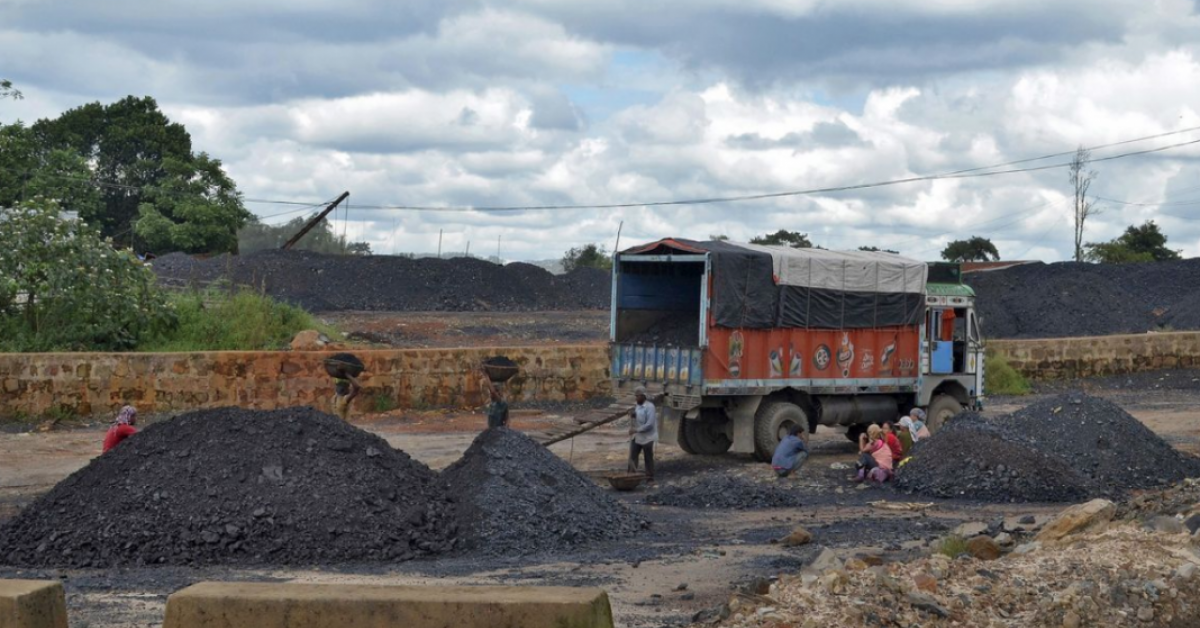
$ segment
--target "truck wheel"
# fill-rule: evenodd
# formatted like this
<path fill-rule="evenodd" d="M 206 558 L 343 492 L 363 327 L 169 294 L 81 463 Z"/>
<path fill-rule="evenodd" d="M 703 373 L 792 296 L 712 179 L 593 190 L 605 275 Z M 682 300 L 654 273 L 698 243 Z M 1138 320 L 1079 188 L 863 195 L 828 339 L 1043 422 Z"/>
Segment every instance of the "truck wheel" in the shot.
<path fill-rule="evenodd" d="M 926 425 L 929 429 L 931 433 L 935 432 L 939 429 L 950 419 L 962 412 L 964 408 L 953 396 L 943 394 L 935 397 L 928 407 Z"/>
<path fill-rule="evenodd" d="M 776 447 L 792 426 L 797 424 L 802 426 L 801 438 L 807 443 L 809 423 L 806 413 L 797 405 L 786 402 L 768 402 L 760 406 L 755 417 L 755 456 L 762 461 L 770 461 Z"/>
<path fill-rule="evenodd" d="M 684 419 L 681 426 L 681 434 L 691 449 L 690 453 L 705 455 L 718 455 L 726 453 L 732 447 L 732 441 L 728 436 L 725 429 L 728 419 L 719 408 L 706 408 L 701 410 L 701 415 L 699 419 L 693 420 Z"/>
<path fill-rule="evenodd" d="M 861 435 L 866 432 L 867 426 L 864 424 L 856 424 L 847 427 L 845 434 L 847 439 L 857 444 Z"/>
<path fill-rule="evenodd" d="M 690 421 L 682 416 L 679 419 L 677 436 L 676 440 L 679 447 L 686 453 L 691 455 L 695 455 L 699 453 L 692 445 L 689 439 L 689 431 L 686 426 Z"/>

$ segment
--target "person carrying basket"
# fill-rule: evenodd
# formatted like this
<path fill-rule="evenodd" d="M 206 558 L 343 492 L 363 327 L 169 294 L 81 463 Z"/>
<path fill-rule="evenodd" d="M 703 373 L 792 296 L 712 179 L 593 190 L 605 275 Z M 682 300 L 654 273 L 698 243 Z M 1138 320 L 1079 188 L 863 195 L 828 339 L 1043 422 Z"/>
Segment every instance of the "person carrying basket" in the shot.
<path fill-rule="evenodd" d="M 324 363 L 326 370 L 335 380 L 335 394 L 333 400 L 334 413 L 344 420 L 348 420 L 351 402 L 360 393 L 362 386 L 357 377 L 364 371 L 364 366 L 360 359 L 350 353 L 339 353 L 325 359 Z"/>

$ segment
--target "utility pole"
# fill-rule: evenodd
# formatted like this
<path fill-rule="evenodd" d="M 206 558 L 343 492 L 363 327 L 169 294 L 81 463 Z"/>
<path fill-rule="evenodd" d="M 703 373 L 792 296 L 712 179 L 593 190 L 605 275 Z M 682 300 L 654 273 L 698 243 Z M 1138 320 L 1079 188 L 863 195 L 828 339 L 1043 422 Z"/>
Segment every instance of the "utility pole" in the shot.
<path fill-rule="evenodd" d="M 470 256 L 470 241 L 467 241 L 466 245 L 466 249 L 465 256 L 469 258 Z"/>
<path fill-rule="evenodd" d="M 439 229 L 438 254 L 437 255 L 438 259 L 441 259 L 442 245 L 443 230 Z"/>
<path fill-rule="evenodd" d="M 497 260 L 497 264 L 501 264 L 501 259 L 500 255 L 501 251 L 501 240 L 502 234 L 498 235 L 497 242 L 497 252 L 496 256 Z"/>
<path fill-rule="evenodd" d="M 293 246 L 301 239 L 344 200 L 349 196 L 349 192 L 345 191 L 334 201 L 321 212 L 311 220 L 295 235 L 284 244 L 281 248 L 286 251 Z"/>

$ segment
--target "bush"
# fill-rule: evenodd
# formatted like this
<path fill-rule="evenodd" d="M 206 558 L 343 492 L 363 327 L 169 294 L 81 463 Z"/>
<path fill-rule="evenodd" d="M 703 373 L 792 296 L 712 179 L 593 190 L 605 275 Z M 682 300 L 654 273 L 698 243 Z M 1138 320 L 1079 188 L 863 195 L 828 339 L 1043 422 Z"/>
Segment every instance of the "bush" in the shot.
<path fill-rule="evenodd" d="M 335 329 L 321 323 L 303 309 L 276 301 L 246 287 L 231 292 L 214 289 L 175 295 L 171 298 L 178 324 L 174 328 L 139 347 L 142 351 L 177 352 L 214 350 L 268 350 L 284 348 L 298 332 L 308 329 L 316 329 L 331 336 L 337 333 Z"/>
<path fill-rule="evenodd" d="M 133 349 L 147 336 L 167 330 L 173 325 L 172 314 L 164 295 L 156 287 L 154 274 L 129 251 L 114 250 L 111 241 L 101 238 L 99 232 L 79 220 L 63 215 L 56 202 L 39 198 L 0 212 L 0 324 L 0 351 L 117 351 Z"/>
<path fill-rule="evenodd" d="M 942 539 L 938 547 L 937 552 L 953 559 L 965 554 L 968 552 L 966 540 L 959 536 L 955 535 L 950 535 Z"/>
<path fill-rule="evenodd" d="M 986 395 L 1024 395 L 1031 392 L 1031 385 L 1026 378 L 1010 366 L 1004 357 L 988 350 L 985 360 L 984 385 Z"/>

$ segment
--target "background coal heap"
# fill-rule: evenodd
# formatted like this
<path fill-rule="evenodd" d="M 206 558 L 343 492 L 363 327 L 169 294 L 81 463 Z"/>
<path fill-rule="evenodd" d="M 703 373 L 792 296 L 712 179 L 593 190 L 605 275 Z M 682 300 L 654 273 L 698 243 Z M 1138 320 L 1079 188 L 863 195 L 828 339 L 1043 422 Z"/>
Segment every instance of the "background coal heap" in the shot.
<path fill-rule="evenodd" d="M 1038 338 L 1136 333 L 1167 327 L 1177 330 L 1200 329 L 1200 258 L 1172 262 L 1121 264 L 1094 264 L 1067 262 L 1050 264 L 1034 263 L 999 270 L 966 274 L 965 279 L 976 291 L 978 309 L 985 338 Z"/>
<path fill-rule="evenodd" d="M 452 550 L 457 529 L 452 505 L 437 474 L 380 438 L 308 407 L 266 412 L 224 408 L 194 412 L 148 427 L 66 479 L 0 529 L 0 563 L 30 566 L 106 567 L 116 565 L 220 563 L 286 564 L 365 560 L 401 560 Z"/>
<path fill-rule="evenodd" d="M 647 523 L 566 462 L 525 435 L 506 428 L 492 428 L 480 434 L 461 459 L 442 472 L 458 502 L 459 521 L 467 546 L 478 552 L 493 554 L 523 554 L 564 549 L 592 541 L 627 537 L 646 527 Z"/>
<path fill-rule="evenodd" d="M 1010 415 L 986 419 L 969 413 L 956 417 L 934 436 L 916 445 L 912 461 L 900 469 L 897 480 L 898 489 L 936 496 L 968 498 L 992 501 L 1069 501 L 1098 496 L 1115 496 L 1127 489 L 1148 488 L 1200 475 L 1200 460 L 1178 452 L 1133 417 L 1111 402 L 1081 393 L 1066 393 L 1039 401 Z"/>
<path fill-rule="evenodd" d="M 154 260 L 152 267 L 161 280 L 172 285 L 212 282 L 221 278 L 264 290 L 269 295 L 314 311 L 528 311 L 606 309 L 610 306 L 611 277 L 607 271 L 586 267 L 558 277 L 534 265 L 519 263 L 500 265 L 473 258 L 440 259 L 387 256 L 342 256 L 299 251 L 266 250 L 239 256 L 222 255 L 202 261 L 183 254 L 170 254 Z"/>
<path fill-rule="evenodd" d="M 664 486 L 646 498 L 645 502 L 651 504 L 687 508 L 752 509 L 794 507 L 802 506 L 802 497 L 789 485 L 785 483 L 780 486 L 767 485 L 724 474 L 705 476 L 689 484 Z"/>

